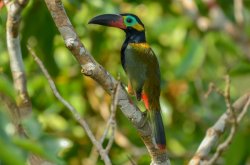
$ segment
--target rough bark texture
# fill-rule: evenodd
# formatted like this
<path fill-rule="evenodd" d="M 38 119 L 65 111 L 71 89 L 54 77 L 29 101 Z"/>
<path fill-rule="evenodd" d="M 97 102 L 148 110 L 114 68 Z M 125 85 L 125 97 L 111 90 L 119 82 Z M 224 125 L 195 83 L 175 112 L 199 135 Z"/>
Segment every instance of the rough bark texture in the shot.
<path fill-rule="evenodd" d="M 21 12 L 22 10 L 26 5 L 28 1 L 27 0 L 23 0 L 21 1 L 5 1 L 8 11 L 7 26 L 6 24 L 7 34 L 7 43 L 10 60 L 11 72 L 12 72 L 13 80 L 17 95 L 17 102 L 20 112 L 21 117 L 26 116 L 30 113 L 31 113 L 32 105 L 28 94 L 27 89 L 26 77 L 22 58 L 19 35 L 19 26 L 21 19 Z"/>

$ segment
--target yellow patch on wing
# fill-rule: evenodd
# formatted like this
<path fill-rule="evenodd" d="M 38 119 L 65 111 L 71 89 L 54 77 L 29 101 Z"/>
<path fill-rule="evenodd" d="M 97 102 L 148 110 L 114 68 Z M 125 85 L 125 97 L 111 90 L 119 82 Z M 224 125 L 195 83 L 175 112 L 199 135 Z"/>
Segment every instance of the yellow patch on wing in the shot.
<path fill-rule="evenodd" d="M 138 23 L 136 24 L 132 27 L 139 31 L 143 31 L 144 29 L 144 27 L 140 24 Z"/>

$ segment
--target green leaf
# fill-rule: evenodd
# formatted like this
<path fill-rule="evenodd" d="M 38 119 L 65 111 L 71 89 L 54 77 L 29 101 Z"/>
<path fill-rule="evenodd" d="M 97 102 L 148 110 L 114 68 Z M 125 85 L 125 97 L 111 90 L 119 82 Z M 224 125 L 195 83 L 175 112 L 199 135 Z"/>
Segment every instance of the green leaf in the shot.
<path fill-rule="evenodd" d="M 242 61 L 237 63 L 239 64 L 237 65 L 230 70 L 230 75 L 234 76 L 237 75 L 237 76 L 240 75 L 244 75 L 242 74 L 248 75 L 250 72 L 250 66 L 249 62 Z"/>
<path fill-rule="evenodd" d="M 23 151 L 18 147 L 14 145 L 10 136 L 10 135 L 7 134 L 7 130 L 9 129 L 11 125 L 7 115 L 1 111 L 1 105 L 0 107 L 0 149 L 0 164 L 2 163 L 8 165 L 24 165 L 25 163 L 26 157 Z M 14 158 L 16 159 L 13 159 Z"/>
<path fill-rule="evenodd" d="M 13 138 L 13 143 L 18 146 L 24 150 L 31 152 L 35 154 L 40 155 L 44 157 L 47 157 L 47 154 L 45 150 L 43 150 L 43 147 L 38 142 L 34 141 L 24 138 L 19 138 L 15 137 L 17 138 Z"/>
<path fill-rule="evenodd" d="M 9 96 L 12 96 L 10 97 L 14 98 L 15 94 L 14 88 L 12 83 L 8 78 L 8 77 L 2 74 L 0 74 L 0 92 L 2 92 Z"/>
<path fill-rule="evenodd" d="M 63 160 L 58 157 L 58 154 L 61 149 L 60 145 L 59 144 L 59 140 L 53 137 L 44 135 L 40 140 L 41 144 L 43 147 L 44 151 L 46 151 L 46 154 L 48 158 L 54 162 L 56 162 L 56 164 L 61 165 L 65 164 Z"/>
<path fill-rule="evenodd" d="M 1 139 L 1 136 L 0 138 L 0 147 L 1 145 L 0 154 L 0 158 L 1 162 L 7 165 L 23 165 L 27 164 L 25 162 L 25 158 L 21 151 L 17 148 L 11 144 L 9 143 L 7 143 Z"/>
<path fill-rule="evenodd" d="M 184 56 L 178 67 L 177 67 L 175 71 L 176 77 L 183 77 L 183 76 L 187 77 L 194 76 L 198 71 L 202 65 L 205 57 L 205 53 L 201 40 L 195 39 L 190 39 L 187 44 L 186 51 L 185 50 Z"/>
<path fill-rule="evenodd" d="M 29 137 L 32 137 L 32 139 L 38 139 L 42 134 L 42 128 L 40 124 L 38 122 L 36 117 L 34 116 L 30 116 L 32 117 L 26 118 L 23 120 L 22 119 L 22 124 L 24 128 L 28 134 Z"/>
<path fill-rule="evenodd" d="M 244 136 L 244 133 L 240 132 L 238 133 L 237 133 L 235 138 L 234 138 L 232 143 L 226 151 L 225 156 L 225 164 L 235 165 L 244 164 L 247 162 L 244 163 L 246 155 L 245 154 L 247 151 L 248 147 L 247 145 L 249 140 Z"/>

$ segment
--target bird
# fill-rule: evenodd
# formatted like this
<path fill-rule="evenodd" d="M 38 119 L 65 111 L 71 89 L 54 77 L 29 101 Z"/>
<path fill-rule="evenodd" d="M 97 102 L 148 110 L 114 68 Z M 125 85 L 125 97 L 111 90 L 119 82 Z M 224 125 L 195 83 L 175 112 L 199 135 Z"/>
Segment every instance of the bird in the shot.
<path fill-rule="evenodd" d="M 149 44 L 147 43 L 145 33 L 145 29 L 144 25 L 137 15 L 129 13 L 122 14 L 104 14 L 96 16 L 87 23 L 94 24 L 118 28 L 124 31 L 126 35 L 126 38 L 121 48 L 121 63 L 123 68 L 125 72 L 128 77 L 128 93 L 136 96 L 137 101 L 143 100 L 145 107 L 149 113 L 150 123 L 154 137 L 157 149 L 158 147 L 161 151 L 166 149 L 166 140 L 163 122 L 161 114 L 160 99 L 160 84 L 161 80 L 159 63 L 155 54 Z"/>

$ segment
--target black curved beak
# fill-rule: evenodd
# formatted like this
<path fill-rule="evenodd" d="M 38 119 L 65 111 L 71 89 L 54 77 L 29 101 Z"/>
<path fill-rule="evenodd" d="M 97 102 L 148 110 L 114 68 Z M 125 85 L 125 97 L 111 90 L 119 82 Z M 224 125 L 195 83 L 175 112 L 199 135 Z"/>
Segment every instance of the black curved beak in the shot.
<path fill-rule="evenodd" d="M 126 27 L 124 23 L 123 18 L 121 15 L 115 14 L 102 14 L 104 15 L 99 15 L 91 19 L 88 23 L 89 24 L 97 24 L 106 26 L 115 27 L 122 29 L 126 29 Z"/>

